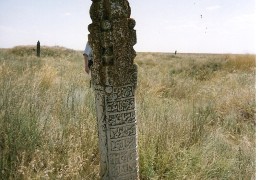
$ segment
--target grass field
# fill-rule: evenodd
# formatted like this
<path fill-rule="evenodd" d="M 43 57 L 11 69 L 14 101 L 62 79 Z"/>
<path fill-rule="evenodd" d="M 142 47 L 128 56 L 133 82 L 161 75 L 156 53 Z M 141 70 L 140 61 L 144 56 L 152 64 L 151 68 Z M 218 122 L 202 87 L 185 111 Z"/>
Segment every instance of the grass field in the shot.
<path fill-rule="evenodd" d="M 194 179 L 198 180 L 205 179 L 255 179 L 256 134 L 256 95 L 255 84 L 256 64 L 255 55 L 239 55 L 187 54 L 155 53 L 138 53 L 135 61 L 138 65 L 138 88 L 136 92 L 136 99 L 138 127 L 139 135 L 140 179 Z M 10 49 L 0 49 L 0 179 L 98 179 L 99 167 L 98 141 L 95 111 L 94 95 L 89 85 L 89 77 L 84 73 L 82 53 L 59 47 L 42 47 L 41 58 L 37 58 L 34 48 L 29 46 L 21 46 Z"/>

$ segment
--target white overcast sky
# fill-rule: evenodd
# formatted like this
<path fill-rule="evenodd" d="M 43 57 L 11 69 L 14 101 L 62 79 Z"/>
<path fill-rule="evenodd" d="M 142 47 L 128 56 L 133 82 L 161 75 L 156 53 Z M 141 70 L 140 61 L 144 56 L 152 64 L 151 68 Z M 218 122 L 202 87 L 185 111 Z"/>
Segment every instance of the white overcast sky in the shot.
<path fill-rule="evenodd" d="M 131 17 L 136 20 L 137 39 L 138 43 L 134 46 L 136 51 L 171 52 L 175 51 L 182 52 L 205 53 L 255 53 L 255 0 L 153 0 L 129 0 L 132 11 Z M 91 22 L 89 15 L 89 10 L 92 0 L 0 0 L 0 48 L 8 48 L 19 45 L 34 45 L 39 39 L 42 45 L 52 46 L 56 45 L 79 50 L 84 49 L 88 33 L 87 27 Z"/>

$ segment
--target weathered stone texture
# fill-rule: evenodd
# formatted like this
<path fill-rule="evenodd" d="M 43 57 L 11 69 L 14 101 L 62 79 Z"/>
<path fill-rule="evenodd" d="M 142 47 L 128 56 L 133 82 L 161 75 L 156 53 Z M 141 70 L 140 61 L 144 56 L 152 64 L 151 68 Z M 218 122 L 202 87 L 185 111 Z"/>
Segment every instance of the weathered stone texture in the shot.
<path fill-rule="evenodd" d="M 92 0 L 92 4 L 90 10 L 90 14 L 92 22 L 89 26 L 89 42 L 93 50 L 93 55 L 94 63 L 91 71 L 92 81 L 95 93 L 99 136 L 99 143 L 101 159 L 100 166 L 100 175 L 102 179 L 120 179 L 134 180 L 138 179 L 138 164 L 137 141 L 136 111 L 135 106 L 135 92 L 137 81 L 137 66 L 133 63 L 136 53 L 133 47 L 136 43 L 135 19 L 130 18 L 131 10 L 127 0 Z"/>

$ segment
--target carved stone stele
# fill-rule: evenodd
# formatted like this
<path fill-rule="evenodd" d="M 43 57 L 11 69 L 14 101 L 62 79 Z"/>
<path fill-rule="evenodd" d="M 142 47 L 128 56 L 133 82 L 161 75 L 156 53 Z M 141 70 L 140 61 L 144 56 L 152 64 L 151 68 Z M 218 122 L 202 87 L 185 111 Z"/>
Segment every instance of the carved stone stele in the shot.
<path fill-rule="evenodd" d="M 97 114 L 99 141 L 99 146 L 101 159 L 100 166 L 100 173 L 101 179 L 134 180 L 139 179 L 138 172 L 137 131 L 135 101 L 135 91 L 137 83 L 137 66 L 133 63 L 136 53 L 133 47 L 136 43 L 135 19 L 130 18 L 131 10 L 127 0 L 92 0 L 92 4 L 90 10 L 90 14 L 92 21 L 88 28 L 90 33 L 88 37 L 89 43 L 93 50 L 93 56 L 94 62 L 91 71 L 92 82 L 95 94 L 95 98 Z"/>

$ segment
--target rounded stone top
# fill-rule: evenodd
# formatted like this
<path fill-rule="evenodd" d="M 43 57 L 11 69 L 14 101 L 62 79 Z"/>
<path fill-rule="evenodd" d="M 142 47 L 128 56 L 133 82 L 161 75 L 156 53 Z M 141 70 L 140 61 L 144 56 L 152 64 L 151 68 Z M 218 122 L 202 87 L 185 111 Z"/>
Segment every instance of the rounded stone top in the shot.
<path fill-rule="evenodd" d="M 131 11 L 129 4 L 130 3 L 126 0 L 111 0 L 110 3 L 110 19 L 128 18 L 130 17 Z"/>
<path fill-rule="evenodd" d="M 116 19 L 125 18 L 130 18 L 131 13 L 131 9 L 128 0 L 109 0 L 105 1 L 99 0 L 92 0 L 92 4 L 90 8 L 90 16 L 92 20 L 92 21 L 97 22 L 106 19 L 112 20 Z"/>
<path fill-rule="evenodd" d="M 93 1 L 93 2 L 90 8 L 90 16 L 92 20 L 93 21 L 97 21 L 95 22 L 102 20 L 103 16 L 104 16 L 103 5 L 102 1 Z"/>

